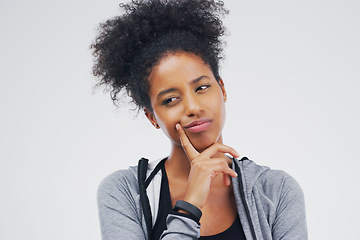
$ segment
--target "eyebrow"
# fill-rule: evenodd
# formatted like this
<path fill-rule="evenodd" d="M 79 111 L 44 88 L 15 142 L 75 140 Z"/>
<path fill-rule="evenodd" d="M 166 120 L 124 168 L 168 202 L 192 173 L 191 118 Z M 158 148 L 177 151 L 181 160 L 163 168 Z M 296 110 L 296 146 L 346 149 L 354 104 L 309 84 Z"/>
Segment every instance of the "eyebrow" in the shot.
<path fill-rule="evenodd" d="M 168 88 L 170 89 L 166 89 L 160 92 L 157 96 L 157 98 L 159 98 L 163 95 L 167 93 L 176 91 L 176 88 Z M 207 76 L 203 75 L 191 81 L 191 84 L 194 84 L 198 82 L 204 78 L 210 78 Z"/>

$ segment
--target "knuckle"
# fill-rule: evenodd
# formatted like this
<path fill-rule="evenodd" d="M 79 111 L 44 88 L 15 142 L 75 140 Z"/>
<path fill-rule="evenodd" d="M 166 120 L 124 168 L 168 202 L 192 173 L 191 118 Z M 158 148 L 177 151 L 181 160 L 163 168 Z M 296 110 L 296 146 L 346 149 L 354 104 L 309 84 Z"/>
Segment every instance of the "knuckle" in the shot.
<path fill-rule="evenodd" d="M 194 159 L 193 159 L 191 163 L 193 167 L 198 167 L 199 165 L 199 164 L 196 158 Z"/>
<path fill-rule="evenodd" d="M 203 164 L 202 163 L 202 162 L 196 159 L 195 158 L 192 162 L 192 165 L 193 167 L 198 169 L 202 171 L 206 170 L 208 168 Z"/>

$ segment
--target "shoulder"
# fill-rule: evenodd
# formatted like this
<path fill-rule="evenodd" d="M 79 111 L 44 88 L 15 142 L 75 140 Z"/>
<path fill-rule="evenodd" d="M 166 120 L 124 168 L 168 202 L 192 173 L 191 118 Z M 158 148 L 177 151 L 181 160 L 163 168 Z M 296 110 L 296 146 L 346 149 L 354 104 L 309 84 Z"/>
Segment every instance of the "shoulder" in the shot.
<path fill-rule="evenodd" d="M 132 185 L 133 182 L 137 182 L 137 177 L 131 169 L 131 167 L 128 169 L 126 169 L 118 170 L 110 174 L 103 179 L 100 183 L 99 188 L 106 188 L 112 186 L 118 186 L 118 187 L 125 184 L 128 185 L 128 184 Z"/>
<path fill-rule="evenodd" d="M 133 165 L 135 166 L 131 166 L 127 169 L 118 170 L 110 174 L 103 179 L 99 185 L 98 190 L 98 197 L 102 197 L 107 195 L 111 195 L 111 197 L 115 197 L 132 195 L 134 196 L 139 194 L 138 171 L 138 165 Z M 154 161 L 150 161 L 147 165 L 147 172 L 146 174 L 147 178 L 157 165 L 160 160 L 156 160 Z"/>
<path fill-rule="evenodd" d="M 136 172 L 137 166 L 132 166 L 127 169 L 119 170 L 112 173 L 107 176 L 100 182 L 97 193 L 99 201 L 103 201 L 109 198 L 116 199 L 121 199 L 125 197 L 129 197 L 138 194 L 138 184 Z"/>
<path fill-rule="evenodd" d="M 280 202 L 280 200 L 289 199 L 294 199 L 301 200 L 303 197 L 303 192 L 298 182 L 290 175 L 284 171 L 280 170 L 269 169 L 263 173 L 259 178 L 257 182 L 257 186 L 261 188 L 265 195 L 277 202 Z"/>
<path fill-rule="evenodd" d="M 287 173 L 281 170 L 275 170 L 268 168 L 262 172 L 254 183 L 252 190 L 252 195 L 257 203 L 257 210 L 266 213 L 264 215 L 271 226 L 273 239 L 307 239 L 306 216 L 304 194 L 298 182 L 291 176 Z"/>
<path fill-rule="evenodd" d="M 256 191 L 270 199 L 274 202 L 276 202 L 280 199 L 286 197 L 290 198 L 303 197 L 303 193 L 301 188 L 297 181 L 294 178 L 284 171 L 280 170 L 275 170 L 268 167 L 256 164 L 253 160 L 245 159 L 237 162 L 242 170 L 243 178 L 246 189 L 251 192 Z"/>
<path fill-rule="evenodd" d="M 128 236 L 129 239 L 145 239 L 146 231 L 143 219 L 142 217 L 139 188 L 137 178 L 137 165 L 124 170 L 118 170 L 105 177 L 101 182 L 98 188 L 97 195 L 98 212 L 103 239 L 114 239 L 120 236 Z"/>

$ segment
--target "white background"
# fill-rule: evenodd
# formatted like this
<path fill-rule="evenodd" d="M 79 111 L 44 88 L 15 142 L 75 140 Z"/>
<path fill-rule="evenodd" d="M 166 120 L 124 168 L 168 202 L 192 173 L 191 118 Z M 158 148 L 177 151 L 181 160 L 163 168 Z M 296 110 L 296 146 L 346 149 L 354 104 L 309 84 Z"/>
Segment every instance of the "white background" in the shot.
<path fill-rule="evenodd" d="M 96 202 L 96 189 L 102 178 L 114 171 L 135 164 L 142 155 L 154 160 L 169 154 L 169 142 L 160 130 L 155 130 L 140 113 L 138 117 L 126 107 L 116 110 L 107 94 L 103 94 L 101 89 L 92 94 L 95 81 L 91 74 L 92 60 L 89 46 L 96 34 L 96 25 L 118 13 L 118 1 L 80 1 L 1 0 L 0 9 L 0 80 L 0 239 L 33 240 L 58 239 L 100 239 Z M 306 200 L 308 227 L 310 239 L 359 239 L 360 194 L 359 189 L 360 178 L 358 173 L 360 157 L 360 96 L 360 46 L 360 2 L 355 0 L 323 0 L 275 1 L 224 1 L 231 11 L 225 22 L 231 34 L 227 38 L 226 57 L 221 72 L 228 91 L 227 120 L 224 132 L 224 142 L 258 163 L 286 171 L 296 178 L 304 190 Z"/>

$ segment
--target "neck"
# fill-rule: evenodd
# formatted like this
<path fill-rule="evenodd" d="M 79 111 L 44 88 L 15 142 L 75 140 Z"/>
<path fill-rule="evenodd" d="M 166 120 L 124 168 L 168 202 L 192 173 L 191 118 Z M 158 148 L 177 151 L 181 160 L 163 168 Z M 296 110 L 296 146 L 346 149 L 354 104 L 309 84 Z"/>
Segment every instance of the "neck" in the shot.
<path fill-rule="evenodd" d="M 165 164 L 166 170 L 168 175 L 172 175 L 173 176 L 177 179 L 187 179 L 190 171 L 191 165 L 191 163 L 182 147 L 178 145 L 173 144 L 169 158 L 166 160 Z"/>

